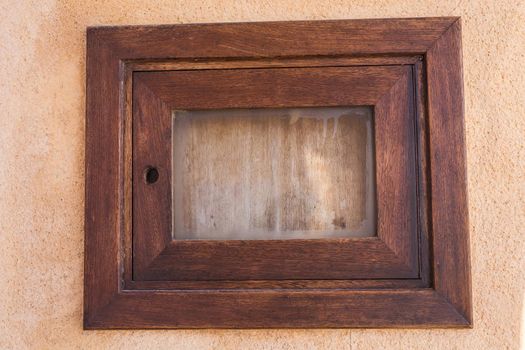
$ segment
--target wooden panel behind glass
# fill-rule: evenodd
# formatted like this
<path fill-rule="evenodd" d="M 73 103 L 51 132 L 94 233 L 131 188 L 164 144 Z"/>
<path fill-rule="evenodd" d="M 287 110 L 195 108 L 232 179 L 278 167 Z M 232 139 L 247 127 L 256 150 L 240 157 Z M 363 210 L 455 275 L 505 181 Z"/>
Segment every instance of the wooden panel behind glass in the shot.
<path fill-rule="evenodd" d="M 376 232 L 373 132 L 372 109 L 367 107 L 318 107 L 310 108 L 197 110 L 173 112 L 173 138 L 172 179 L 174 239 L 281 239 L 374 236 Z"/>

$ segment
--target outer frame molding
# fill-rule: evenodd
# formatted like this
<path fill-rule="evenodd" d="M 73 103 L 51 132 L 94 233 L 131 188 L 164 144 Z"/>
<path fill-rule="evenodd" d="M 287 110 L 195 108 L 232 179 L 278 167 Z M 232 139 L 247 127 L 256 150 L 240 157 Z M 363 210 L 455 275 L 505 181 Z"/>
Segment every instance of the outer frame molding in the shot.
<path fill-rule="evenodd" d="M 136 27 L 104 27 L 88 29 L 87 44 L 86 193 L 86 211 L 84 328 L 89 329 L 128 328 L 208 328 L 329 327 L 469 327 L 472 321 L 463 111 L 460 22 L 458 18 L 423 18 L 413 19 L 246 23 Z M 128 209 L 123 203 L 132 195 L 123 180 L 130 175 L 122 164 L 132 156 L 126 147 L 126 105 L 130 103 L 131 93 L 125 83 L 130 69 L 154 61 L 160 66 L 175 61 L 184 64 L 218 65 L 227 60 L 278 65 L 291 59 L 297 64 L 310 58 L 360 62 L 361 57 L 368 62 L 388 57 L 391 62 L 422 56 L 424 61 L 415 65 L 426 83 L 426 102 L 418 103 L 420 122 L 426 126 L 427 133 L 420 136 L 428 146 L 426 153 L 418 155 L 424 166 L 427 187 L 420 189 L 422 195 L 430 204 L 431 211 L 420 214 L 429 220 L 429 236 L 422 236 L 420 244 L 431 246 L 430 287 L 359 290 L 348 288 L 293 288 L 278 291 L 265 288 L 222 290 L 185 290 L 131 289 L 124 282 L 130 272 L 122 271 L 130 258 L 130 251 L 125 249 L 130 223 L 124 220 Z M 195 309 L 207 310 L 205 319 Z"/>

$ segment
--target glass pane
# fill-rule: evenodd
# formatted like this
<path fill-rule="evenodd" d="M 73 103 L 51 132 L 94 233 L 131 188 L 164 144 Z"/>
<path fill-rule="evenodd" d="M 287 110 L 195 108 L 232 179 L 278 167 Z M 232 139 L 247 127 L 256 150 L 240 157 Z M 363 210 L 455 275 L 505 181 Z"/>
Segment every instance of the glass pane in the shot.
<path fill-rule="evenodd" d="M 173 235 L 175 239 L 306 239 L 374 236 L 376 231 L 374 158 L 372 109 L 367 107 L 324 107 L 316 108 L 195 110 L 173 112 Z"/>

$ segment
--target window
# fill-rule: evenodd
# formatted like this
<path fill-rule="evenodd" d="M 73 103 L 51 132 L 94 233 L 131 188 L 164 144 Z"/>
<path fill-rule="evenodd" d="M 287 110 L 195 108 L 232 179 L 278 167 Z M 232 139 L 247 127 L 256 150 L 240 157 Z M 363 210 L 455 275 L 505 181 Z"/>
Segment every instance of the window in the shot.
<path fill-rule="evenodd" d="M 469 326 L 471 322 L 469 255 L 464 151 L 460 24 L 457 18 L 211 24 L 146 27 L 101 27 L 88 29 L 87 73 L 85 328 L 92 329 L 119 328 L 200 328 Z"/>

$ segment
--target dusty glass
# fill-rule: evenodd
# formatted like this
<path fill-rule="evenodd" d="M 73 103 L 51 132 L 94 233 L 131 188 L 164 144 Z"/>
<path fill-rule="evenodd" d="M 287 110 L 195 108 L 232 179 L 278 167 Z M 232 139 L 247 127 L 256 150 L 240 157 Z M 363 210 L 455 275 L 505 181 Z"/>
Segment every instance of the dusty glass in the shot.
<path fill-rule="evenodd" d="M 173 111 L 172 185 L 173 211 L 173 238 L 178 239 L 246 240 L 261 239 L 303 239 L 365 237 L 376 235 L 376 219 L 373 123 L 373 110 L 368 107 L 318 107 L 312 108 L 250 109 Z"/>

